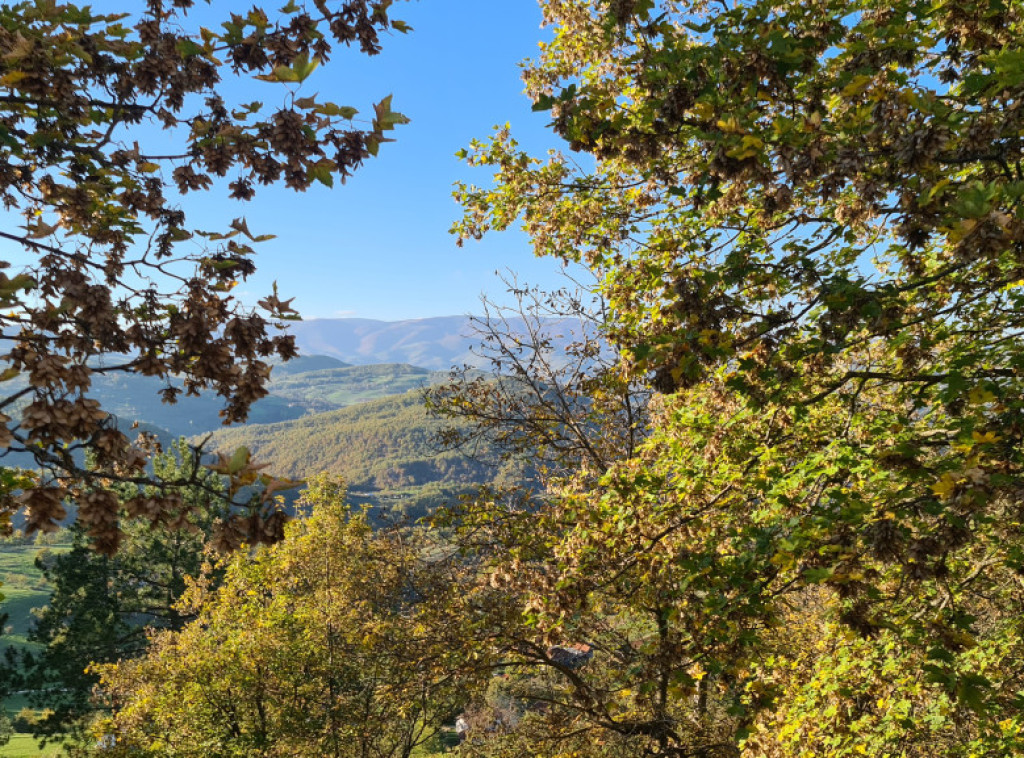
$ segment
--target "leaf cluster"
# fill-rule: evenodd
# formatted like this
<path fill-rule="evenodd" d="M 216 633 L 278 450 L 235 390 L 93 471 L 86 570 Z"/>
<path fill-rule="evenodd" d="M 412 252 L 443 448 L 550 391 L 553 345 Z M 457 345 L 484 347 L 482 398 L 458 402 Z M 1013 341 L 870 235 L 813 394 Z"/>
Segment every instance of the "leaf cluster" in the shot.
<path fill-rule="evenodd" d="M 507 126 L 463 154 L 468 164 L 494 170 L 494 186 L 458 188 L 466 213 L 454 229 L 463 240 L 521 223 L 538 253 L 584 263 L 598 275 L 608 305 L 607 334 L 620 351 L 623 375 L 657 392 L 649 438 L 596 481 L 585 471 L 561 481 L 536 514 L 485 501 L 465 527 L 474 545 L 490 544 L 491 577 L 519 601 L 537 649 L 517 648 L 522 666 L 537 664 L 544 641 L 593 642 L 601 669 L 560 673 L 558 703 L 538 711 L 550 735 L 630 735 L 649 755 L 1005 755 L 1019 752 L 1021 627 L 1021 302 L 1024 209 L 1021 205 L 1021 9 L 1016 3 L 843 1 L 712 3 L 666 0 L 541 2 L 554 34 L 524 71 L 528 92 L 580 160 L 557 152 L 541 158 L 521 149 Z"/>
<path fill-rule="evenodd" d="M 180 195 L 210 191 L 224 178 L 231 197 L 248 201 L 260 185 L 279 183 L 296 190 L 346 177 L 386 141 L 385 133 L 407 120 L 384 97 L 365 126 L 353 121 L 356 111 L 312 96 L 297 97 L 295 89 L 341 46 L 357 45 L 364 54 L 377 54 L 384 31 L 409 27 L 389 17 L 390 0 L 289 5 L 271 14 L 256 6 L 244 14 L 228 12 L 219 27 L 196 26 L 186 14 L 193 2 L 146 2 L 137 13 L 102 13 L 72 4 L 29 0 L 0 7 L 0 201 L 11 218 L 24 219 L 0 234 L 16 254 L 0 264 L 0 332 L 4 382 L 21 375 L 26 381 L 0 398 L 0 446 L 31 455 L 43 472 L 35 485 L 3 501 L 2 511 L 26 509 L 28 530 L 54 530 L 71 496 L 107 548 L 119 542 L 116 498 L 101 480 L 146 483 L 146 451 L 129 440 L 89 391 L 95 377 L 120 372 L 161 378 L 163 402 L 210 389 L 223 399 L 223 422 L 244 421 L 252 403 L 265 395 L 271 356 L 294 357 L 294 339 L 271 328 L 296 314 L 276 290 L 249 309 L 231 295 L 232 288 L 254 272 L 254 245 L 271 237 L 252 232 L 242 217 L 213 232 L 193 227 L 177 203 Z M 228 102 L 226 91 L 232 78 L 266 79 L 286 87 L 281 105 Z M 170 482 L 155 502 L 173 511 L 173 487 L 195 482 Z M 91 472 L 74 457 L 77 450 L 90 449 L 97 463 Z M 155 148 L 167 136 L 175 148 Z"/>

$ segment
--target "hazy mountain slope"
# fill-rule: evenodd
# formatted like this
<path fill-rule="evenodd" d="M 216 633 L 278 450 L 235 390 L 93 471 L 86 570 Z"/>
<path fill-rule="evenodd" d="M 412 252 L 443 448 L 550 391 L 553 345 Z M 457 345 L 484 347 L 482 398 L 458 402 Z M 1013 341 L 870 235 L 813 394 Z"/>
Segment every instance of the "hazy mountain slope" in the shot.
<path fill-rule="evenodd" d="M 94 373 L 88 395 L 100 402 L 103 409 L 115 417 L 120 428 L 127 430 L 133 422 L 151 425 L 166 431 L 172 437 L 189 436 L 221 427 L 222 421 L 219 412 L 224 407 L 224 399 L 212 391 L 206 391 L 199 397 L 190 397 L 183 393 L 178 396 L 176 403 L 164 403 L 158 393 L 169 382 L 158 378 L 120 372 L 106 374 Z M 295 418 L 306 414 L 310 409 L 292 400 L 271 395 L 256 402 L 250 411 L 250 422 L 267 423 Z M 27 383 L 25 377 L 15 377 L 9 386 L 12 393 Z M 14 408 L 16 418 L 27 399 L 23 399 Z M 173 377 L 169 383 L 180 388 L 183 384 Z"/>
<path fill-rule="evenodd" d="M 304 354 L 289 361 L 275 364 L 272 370 L 272 379 L 295 374 L 341 368 L 345 368 L 351 365 L 326 355 Z"/>
<path fill-rule="evenodd" d="M 490 369 L 488 363 L 472 352 L 482 341 L 470 317 L 450 316 L 424 319 L 389 322 L 366 319 L 319 319 L 289 323 L 288 331 L 295 336 L 300 352 L 305 355 L 321 354 L 354 364 L 403 363 L 436 370 L 447 370 L 454 366 L 467 365 Z M 565 346 L 576 339 L 581 329 L 580 322 L 570 319 L 546 319 L 544 323 L 545 330 L 551 338 L 555 359 Z M 524 334 L 527 328 L 522 319 L 510 318 L 504 328 Z"/>
<path fill-rule="evenodd" d="M 290 323 L 288 331 L 294 334 L 301 353 L 326 355 L 355 364 L 404 363 L 437 370 L 446 370 L 452 366 L 475 361 L 469 349 L 479 341 L 466 335 L 471 335 L 469 318 L 461 316 L 450 316 L 423 319 L 389 322 L 367 319 L 318 319 Z"/>
<path fill-rule="evenodd" d="M 219 412 L 225 401 L 212 392 L 205 392 L 201 397 L 188 397 L 182 393 L 175 404 L 163 403 L 157 393 L 167 383 L 155 378 L 117 373 L 93 379 L 93 396 L 100 401 L 104 409 L 118 417 L 121 422 L 139 421 L 161 427 L 175 436 L 187 436 L 221 427 L 222 421 Z M 296 418 L 308 412 L 307 408 L 280 397 L 268 396 L 254 403 L 250 413 L 250 423 L 268 423 Z M 178 380 L 172 380 L 173 385 L 180 386 Z"/>
<path fill-rule="evenodd" d="M 419 391 L 413 391 L 287 422 L 222 429 L 214 433 L 208 445 L 209 449 L 232 450 L 241 445 L 249 446 L 258 462 L 268 463 L 274 474 L 299 478 L 323 471 L 342 476 L 357 497 L 384 504 L 400 503 L 405 511 L 420 515 L 428 508 L 495 477 L 511 476 L 512 472 L 455 452 L 439 452 L 430 440 L 439 423 L 428 418 Z"/>
<path fill-rule="evenodd" d="M 377 399 L 391 394 L 400 394 L 432 384 L 446 378 L 446 372 L 432 372 L 426 369 L 405 364 L 381 364 L 383 365 L 351 366 L 291 374 L 278 378 L 275 369 L 269 389 L 273 396 L 306 406 L 313 410 L 328 410 Z"/>
<path fill-rule="evenodd" d="M 304 356 L 273 368 L 267 396 L 256 402 L 251 409 L 249 423 L 270 423 L 295 419 L 306 415 L 405 392 L 438 381 L 443 375 L 418 367 L 406 365 L 351 366 L 328 356 Z M 158 393 L 167 383 L 163 380 L 153 377 L 113 372 L 109 375 L 95 374 L 90 393 L 105 409 L 116 417 L 121 428 L 126 429 L 135 421 L 165 430 L 170 437 L 191 436 L 222 428 L 220 413 L 224 400 L 209 390 L 199 397 L 179 395 L 176 404 L 163 403 Z M 15 378 L 11 386 L 24 382 L 23 378 Z M 172 380 L 172 384 L 181 387 L 179 380 Z"/>

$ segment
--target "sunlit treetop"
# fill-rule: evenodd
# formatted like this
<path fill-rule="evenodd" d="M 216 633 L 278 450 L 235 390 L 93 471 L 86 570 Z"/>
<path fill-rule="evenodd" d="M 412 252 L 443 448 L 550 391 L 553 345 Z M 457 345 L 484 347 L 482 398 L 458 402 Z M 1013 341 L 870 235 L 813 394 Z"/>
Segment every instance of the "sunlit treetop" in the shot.
<path fill-rule="evenodd" d="M 586 262 L 604 271 L 623 326 L 635 336 L 638 366 L 659 371 L 665 388 L 682 386 L 725 362 L 752 361 L 762 368 L 735 381 L 775 384 L 792 362 L 816 355 L 831 367 L 855 343 L 903 334 L 903 373 L 911 374 L 942 334 L 912 324 L 982 318 L 991 337 L 1016 325 L 1022 242 L 1021 93 L 1024 77 L 1020 7 L 1004 2 L 800 2 L 694 3 L 619 1 L 545 3 L 546 19 L 555 26 L 554 38 L 525 69 L 527 89 L 571 149 L 596 158 L 594 172 L 559 154 L 543 159 L 522 153 L 507 131 L 466 155 L 473 164 L 495 166 L 499 185 L 491 190 L 463 188 L 468 211 L 457 231 L 465 238 L 521 220 L 539 252 Z M 798 381 L 786 391 L 813 392 Z"/>
<path fill-rule="evenodd" d="M 1024 300 L 1024 6 L 998 0 L 659 2 L 652 0 L 553 0 L 542 3 L 553 37 L 523 69 L 527 90 L 567 147 L 542 157 L 521 149 L 510 126 L 470 146 L 463 158 L 493 172 L 493 184 L 458 188 L 466 213 L 455 229 L 461 240 L 522 224 L 538 253 L 585 263 L 600 275 L 610 314 L 607 333 L 620 347 L 625 375 L 657 389 L 651 435 L 630 460 L 616 463 L 598 484 L 581 479 L 557 492 L 535 524 L 505 526 L 499 504 L 484 503 L 513 559 L 494 562 L 524 592 L 528 620 L 546 634 L 599 640 L 612 608 L 626 625 L 645 619 L 661 635 L 641 652 L 646 674 L 629 658 L 621 675 L 664 756 L 719 743 L 724 720 L 692 727 L 693 691 L 676 700 L 666 693 L 699 663 L 736 719 L 722 755 L 749 735 L 755 713 L 768 714 L 760 739 L 769 745 L 800 723 L 800 749 L 824 753 L 931 755 L 937 743 L 922 736 L 919 748 L 900 743 L 913 726 L 832 737 L 826 707 L 775 689 L 773 628 L 792 611 L 823 614 L 819 632 L 841 651 L 852 637 L 880 668 L 902 658 L 909 671 L 901 708 L 918 696 L 955 702 L 961 713 L 942 726 L 957 755 L 1014 754 L 1021 681 L 1011 661 L 1024 647 L 1017 619 L 1024 557 L 1020 499 L 1024 440 Z M 593 708 L 571 723 L 608 726 L 599 695 L 567 677 L 574 699 Z M 822 657 L 823 678 L 847 682 L 832 654 Z M 891 681 L 884 669 L 864 670 L 871 687 Z"/>

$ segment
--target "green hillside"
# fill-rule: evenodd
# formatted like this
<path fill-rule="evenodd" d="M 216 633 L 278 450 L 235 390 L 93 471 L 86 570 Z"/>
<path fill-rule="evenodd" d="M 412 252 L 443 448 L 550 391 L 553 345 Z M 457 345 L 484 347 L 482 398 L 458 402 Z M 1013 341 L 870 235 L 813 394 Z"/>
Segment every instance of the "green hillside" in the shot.
<path fill-rule="evenodd" d="M 313 355 L 273 367 L 268 396 L 254 404 L 248 424 L 230 427 L 219 425 L 220 400 L 210 393 L 198 398 L 181 397 L 175 405 L 161 403 L 156 393 L 163 382 L 153 378 L 116 373 L 96 376 L 93 392 L 107 410 L 117 415 L 118 425 L 131 436 L 138 431 L 152 431 L 165 445 L 182 435 L 197 441 L 214 432 L 207 449 L 231 449 L 244 444 L 253 449 L 259 460 L 271 463 L 274 473 L 299 478 L 321 471 L 337 472 L 348 481 L 354 501 L 385 505 L 390 509 L 416 516 L 493 478 L 498 466 L 472 460 L 457 452 L 439 453 L 430 442 L 438 423 L 427 419 L 420 394 L 422 388 L 445 379 L 448 374 L 401 363 L 352 366 L 330 357 Z M 35 462 L 26 455 L 11 455 L 8 464 L 32 467 Z"/>
<path fill-rule="evenodd" d="M 405 364 L 377 364 L 361 366 L 351 366 L 286 373 L 278 379 L 278 370 L 275 366 L 269 389 L 272 397 L 320 411 L 340 408 L 418 389 L 442 379 L 448 374 Z"/>
<path fill-rule="evenodd" d="M 287 422 L 223 429 L 214 433 L 208 446 L 212 449 L 231 450 L 241 445 L 248 446 L 260 462 L 269 464 L 276 475 L 301 478 L 323 471 L 342 476 L 348 484 L 354 500 L 378 504 L 411 516 L 418 516 L 480 483 L 511 476 L 511 470 L 458 452 L 440 452 L 431 440 L 439 422 L 428 418 L 419 391 L 413 391 L 400 395 L 371 401 L 338 410 L 308 416 Z"/>
<path fill-rule="evenodd" d="M 272 379 L 288 375 L 308 372 L 347 367 L 351 365 L 335 358 L 323 355 L 301 355 L 286 362 L 274 363 L 272 371 Z"/>
<path fill-rule="evenodd" d="M 37 556 L 62 552 L 69 548 L 69 541 L 51 545 L 41 545 L 29 540 L 8 539 L 0 542 L 0 594 L 3 598 L 0 602 L 0 614 L 7 614 L 4 633 L 0 638 L 0 650 L 12 645 L 27 646 L 26 636 L 32 621 L 32 609 L 44 606 L 50 597 L 51 589 L 34 563 Z"/>

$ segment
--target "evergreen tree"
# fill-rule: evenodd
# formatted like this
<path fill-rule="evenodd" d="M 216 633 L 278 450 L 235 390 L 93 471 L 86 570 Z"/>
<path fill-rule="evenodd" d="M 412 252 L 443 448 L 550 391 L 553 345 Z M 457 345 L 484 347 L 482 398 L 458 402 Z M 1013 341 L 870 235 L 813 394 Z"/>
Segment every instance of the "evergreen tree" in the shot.
<path fill-rule="evenodd" d="M 115 556 L 98 552 L 82 524 L 72 525 L 73 545 L 68 552 L 44 554 L 36 563 L 53 589 L 49 603 L 38 612 L 28 639 L 43 646 L 40 652 L 24 654 L 23 666 L 26 685 L 33 691 L 32 701 L 50 713 L 33 726 L 37 736 L 60 738 L 81 729 L 89 716 L 102 706 L 93 699 L 93 689 L 99 678 L 88 669 L 93 663 L 109 663 L 143 654 L 148 644 L 148 634 L 154 629 L 180 629 L 189 618 L 176 605 L 186 588 L 186 578 L 198 575 L 204 560 L 204 542 L 209 538 L 217 509 L 218 476 L 199 468 L 184 438 L 172 450 L 155 456 L 153 473 L 157 479 L 195 479 L 198 485 L 183 491 L 182 511 L 169 517 L 182 521 L 156 525 L 136 520 L 124 527 L 125 539 Z M 130 488 L 122 488 L 122 502 L 147 493 Z"/>

